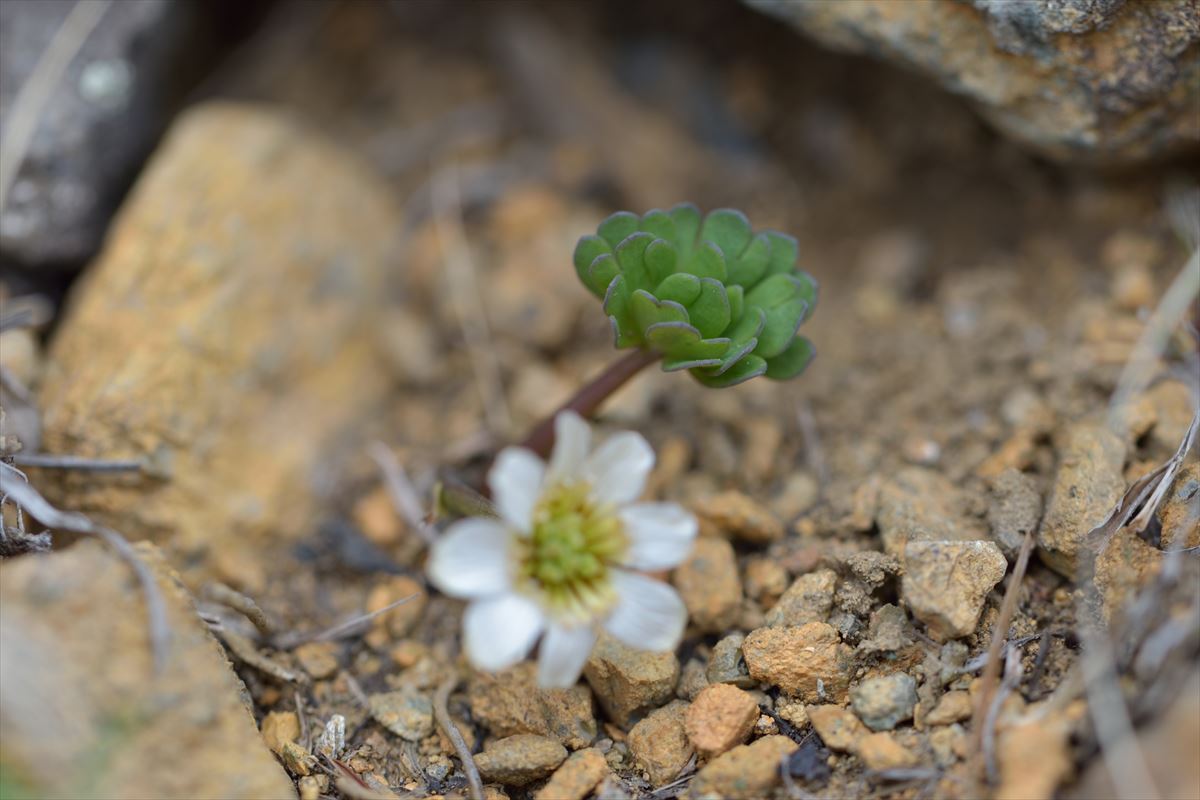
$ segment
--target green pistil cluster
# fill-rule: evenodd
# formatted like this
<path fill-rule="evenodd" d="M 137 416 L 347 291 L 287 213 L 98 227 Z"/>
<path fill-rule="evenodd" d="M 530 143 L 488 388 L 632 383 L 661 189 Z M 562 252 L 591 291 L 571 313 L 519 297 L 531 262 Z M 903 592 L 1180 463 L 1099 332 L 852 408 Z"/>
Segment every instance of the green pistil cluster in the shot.
<path fill-rule="evenodd" d="M 549 490 L 535 509 L 532 530 L 520 560 L 520 573 L 534 582 L 552 606 L 558 606 L 567 611 L 591 609 L 606 600 L 609 564 L 619 559 L 626 547 L 626 537 L 620 521 L 611 509 L 594 504 L 587 483 L 559 484 Z"/>

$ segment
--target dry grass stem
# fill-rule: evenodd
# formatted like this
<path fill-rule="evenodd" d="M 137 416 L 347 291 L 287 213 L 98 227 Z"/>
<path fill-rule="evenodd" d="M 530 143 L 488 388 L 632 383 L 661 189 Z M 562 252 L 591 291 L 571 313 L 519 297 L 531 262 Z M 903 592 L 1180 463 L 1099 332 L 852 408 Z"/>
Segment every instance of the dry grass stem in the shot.
<path fill-rule="evenodd" d="M 328 628 L 312 632 L 292 632 L 281 634 L 275 637 L 272 644 L 280 650 L 289 650 L 306 643 L 332 640 L 356 635 L 364 630 L 374 619 L 415 598 L 417 594 L 413 594 L 400 599 L 378 610 L 358 615 Z"/>
<path fill-rule="evenodd" d="M 240 613 L 250 621 L 264 639 L 268 639 L 276 633 L 277 627 L 267 616 L 260 606 L 251 598 L 221 583 L 213 583 L 205 586 L 205 594 L 213 601 L 224 605 Z"/>
<path fill-rule="evenodd" d="M 435 228 L 445 263 L 450 298 L 462 332 L 481 397 L 488 427 L 493 434 L 504 435 L 510 432 L 513 426 L 504 390 L 499 361 L 491 344 L 492 339 L 477 275 L 463 227 L 459 180 L 454 165 L 437 170 L 430 182 Z"/>
<path fill-rule="evenodd" d="M 437 533 L 427 521 L 418 493 L 400 462 L 391 449 L 380 442 L 376 442 L 369 445 L 368 452 L 381 470 L 389 496 L 397 512 L 406 523 L 421 536 L 427 545 L 431 545 L 437 540 Z"/>
<path fill-rule="evenodd" d="M 434 713 L 440 727 L 451 741 L 467 775 L 469 789 L 472 800 L 484 800 L 484 795 L 482 781 L 469 748 L 449 713 L 448 708 L 449 696 L 458 683 L 458 675 L 451 675 L 437 689 L 434 696 Z"/>

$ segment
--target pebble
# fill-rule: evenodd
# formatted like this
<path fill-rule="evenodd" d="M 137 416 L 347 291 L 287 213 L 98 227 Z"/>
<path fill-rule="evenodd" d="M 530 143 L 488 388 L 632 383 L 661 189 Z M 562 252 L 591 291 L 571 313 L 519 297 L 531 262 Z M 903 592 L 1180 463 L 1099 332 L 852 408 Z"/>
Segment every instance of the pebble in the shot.
<path fill-rule="evenodd" d="M 309 776 L 317 766 L 317 758 L 306 748 L 294 741 L 287 741 L 282 744 L 279 754 L 280 759 L 290 774 L 297 776 Z"/>
<path fill-rule="evenodd" d="M 1074 765 L 1069 741 L 1070 733 L 1061 716 L 1053 721 L 1034 721 L 1004 729 L 998 737 L 996 755 L 1000 773 L 1000 784 L 993 795 L 996 800 L 1050 800 L 1055 796 L 1057 787 L 1073 773 Z"/>
<path fill-rule="evenodd" d="M 900 573 L 900 562 L 896 557 L 879 551 L 869 550 L 852 553 L 842 561 L 855 577 L 873 590 L 881 587 L 888 578 Z"/>
<path fill-rule="evenodd" d="M 956 723 L 939 727 L 928 734 L 929 745 L 934 757 L 935 764 L 942 769 L 952 766 L 957 761 L 966 757 L 969 752 L 969 740 L 966 732 L 961 725 Z"/>
<path fill-rule="evenodd" d="M 851 702 L 855 713 L 865 725 L 875 731 L 891 730 L 901 722 L 912 718 L 914 706 L 917 702 L 916 682 L 912 677 L 904 673 L 895 673 L 890 675 L 864 680 L 850 691 Z"/>
<path fill-rule="evenodd" d="M 904 610 L 892 604 L 885 604 L 871 612 L 868 629 L 868 637 L 858 645 L 858 651 L 863 654 L 896 652 L 911 644 L 913 638 L 910 632 L 907 615 Z"/>
<path fill-rule="evenodd" d="M 782 759 L 796 751 L 798 745 L 786 737 L 777 735 L 763 737 L 748 745 L 740 745 L 712 760 L 697 773 L 684 796 L 690 800 L 755 800 L 770 795 L 771 791 L 781 780 L 779 765 Z"/>
<path fill-rule="evenodd" d="M 706 674 L 708 684 L 730 684 L 742 688 L 752 688 L 755 684 L 748 671 L 742 650 L 745 637 L 742 633 L 734 633 L 721 639 L 714 647 L 709 659 Z"/>
<path fill-rule="evenodd" d="M 652 712 L 630 730 L 627 740 L 630 751 L 637 765 L 648 774 L 652 786 L 661 786 L 674 780 L 686 765 L 694 752 L 685 728 L 685 720 L 688 703 L 676 700 Z"/>
<path fill-rule="evenodd" d="M 518 734 L 534 734 L 549 737 L 574 750 L 588 746 L 596 739 L 598 728 L 594 713 L 592 694 L 586 686 L 579 685 L 566 689 L 538 689 L 536 677 L 537 667 L 531 661 L 522 663 L 496 674 L 478 673 L 473 675 L 468 687 L 468 699 L 472 716 L 494 735 L 502 737 Z"/>
<path fill-rule="evenodd" d="M 434 722 L 431 698 L 408 687 L 398 691 L 374 694 L 369 697 L 369 709 L 372 717 L 392 733 L 408 741 L 417 742 L 433 733 Z"/>
<path fill-rule="evenodd" d="M 778 687 L 784 692 L 809 702 L 844 701 L 854 667 L 853 650 L 842 642 L 836 629 L 823 622 L 812 622 L 799 627 L 760 628 L 750 633 L 743 644 L 743 652 L 750 675 L 757 681 Z"/>
<path fill-rule="evenodd" d="M 1074 579 L 1077 565 L 1077 557 L 1087 533 L 1104 520 L 1125 491 L 1123 468 L 1126 452 L 1125 440 L 1100 423 L 1075 423 L 1069 427 L 1057 449 L 1059 465 L 1039 533 L 1039 554 L 1043 562 L 1064 576 Z"/>
<path fill-rule="evenodd" d="M 925 724 L 933 726 L 948 725 L 968 719 L 974 711 L 970 695 L 967 691 L 955 690 L 944 693 L 938 701 L 936 706 L 925 715 L 924 720 Z"/>
<path fill-rule="evenodd" d="M 855 753 L 864 763 L 868 769 L 880 771 L 884 770 L 909 768 L 918 765 L 918 759 L 914 753 L 897 742 L 892 734 L 885 732 L 877 732 L 864 736 L 857 742 Z"/>
<path fill-rule="evenodd" d="M 832 608 L 834 594 L 837 584 L 837 575 L 833 570 L 824 569 L 799 576 L 766 615 L 766 624 L 771 627 L 790 626 L 799 626 L 811 622 L 826 622 Z"/>
<path fill-rule="evenodd" d="M 1200 460 L 1194 460 L 1184 465 L 1177 476 L 1159 512 L 1162 530 L 1161 535 L 1161 546 L 1164 551 L 1179 549 L 1200 547 Z"/>
<path fill-rule="evenodd" d="M 1033 476 L 1014 469 L 1008 469 L 999 474 L 992 482 L 988 516 L 992 537 L 1007 557 L 1015 558 L 1028 531 L 1036 532 L 1042 516 L 1042 498 L 1037 481 Z"/>
<path fill-rule="evenodd" d="M 693 509 L 697 515 L 711 522 L 731 537 L 753 544 L 767 544 L 783 539 L 784 527 L 772 512 L 746 494 L 736 491 L 727 491 L 695 502 Z"/>
<path fill-rule="evenodd" d="M 1102 597 L 1104 619 L 1108 622 L 1113 621 L 1144 587 L 1158 575 L 1162 567 L 1163 553 L 1143 540 L 1129 528 L 1122 528 L 1115 533 L 1106 547 L 1096 560 L 1094 582 Z"/>
<path fill-rule="evenodd" d="M 1007 563 L 999 547 L 992 541 L 909 541 L 905 548 L 905 572 L 901 581 L 901 597 L 915 618 L 925 623 L 930 636 L 939 641 L 966 636 L 974 632 L 988 593 L 1006 575 Z"/>
<path fill-rule="evenodd" d="M 820 487 L 815 477 L 807 472 L 798 472 L 788 475 L 778 493 L 772 498 L 771 509 L 780 519 L 790 521 L 812 509 L 816 504 L 820 495 Z"/>
<path fill-rule="evenodd" d="M 685 718 L 685 727 L 688 737 L 696 751 L 701 755 L 710 758 L 745 742 L 760 715 L 759 707 L 754 697 L 741 689 L 727 684 L 713 684 L 701 691 L 687 710 Z"/>
<path fill-rule="evenodd" d="M 910 466 L 900 470 L 880 487 L 876 520 L 886 552 L 898 558 L 903 555 L 905 543 L 911 540 L 958 540 L 983 538 L 984 532 L 981 525 L 966 513 L 967 499 L 962 491 L 940 473 L 921 467 Z"/>
<path fill-rule="evenodd" d="M 322 680 L 333 676 L 339 668 L 339 663 L 337 655 L 339 646 L 331 642 L 309 642 L 295 648 L 293 652 L 302 669 L 313 679 Z"/>
<path fill-rule="evenodd" d="M 850 753 L 854 752 L 858 741 L 869 733 L 860 720 L 848 710 L 838 705 L 827 704 L 807 707 L 807 715 L 819 737 L 828 748 L 837 752 Z"/>
<path fill-rule="evenodd" d="M 375 586 L 367 596 L 366 609 L 368 613 L 378 611 L 404 598 L 412 596 L 412 599 L 373 619 L 365 640 L 370 645 L 380 650 L 393 640 L 401 639 L 408 635 L 423 614 L 427 604 L 428 597 L 421 583 L 408 576 L 391 576 Z"/>
<path fill-rule="evenodd" d="M 587 748 L 571 754 L 553 774 L 548 782 L 534 794 L 534 800 L 584 800 L 609 772 L 608 765 L 603 753 L 595 748 Z"/>
<path fill-rule="evenodd" d="M 741 608 L 742 591 L 735 553 L 730 543 L 725 539 L 701 537 L 694 544 L 691 554 L 673 573 L 672 580 L 687 607 L 692 624 L 704 632 L 717 633 L 726 631 L 736 623 Z"/>
<path fill-rule="evenodd" d="M 771 606 L 787 590 L 789 583 L 789 575 L 786 569 L 775 559 L 763 557 L 751 557 L 746 559 L 743 571 L 743 585 L 746 595 L 761 604 Z"/>
<path fill-rule="evenodd" d="M 607 635 L 601 635 L 584 669 L 584 675 L 600 703 L 613 721 L 622 728 L 627 728 L 643 716 L 672 698 L 680 673 L 680 666 L 674 652 L 658 653 L 633 649 Z"/>
<path fill-rule="evenodd" d="M 519 734 L 491 742 L 482 753 L 475 756 L 475 764 L 484 780 L 497 782 L 509 786 L 524 786 L 548 776 L 567 759 L 567 751 L 560 743 L 546 737 L 529 734 Z"/>
<path fill-rule="evenodd" d="M 703 660 L 693 657 L 682 667 L 680 677 L 676 687 L 676 697 L 690 701 L 704 688 L 710 683 L 707 674 L 707 668 Z"/>
<path fill-rule="evenodd" d="M 279 754 L 286 742 L 295 741 L 300 737 L 301 729 L 298 716 L 295 712 L 280 712 L 274 711 L 268 713 L 263 719 L 261 725 L 261 732 L 264 740 L 271 751 Z"/>
<path fill-rule="evenodd" d="M 753 416 L 744 420 L 742 427 L 745 436 L 742 459 L 742 474 L 748 485 L 759 485 L 767 481 L 774 472 L 783 436 L 782 426 L 773 415 Z"/>

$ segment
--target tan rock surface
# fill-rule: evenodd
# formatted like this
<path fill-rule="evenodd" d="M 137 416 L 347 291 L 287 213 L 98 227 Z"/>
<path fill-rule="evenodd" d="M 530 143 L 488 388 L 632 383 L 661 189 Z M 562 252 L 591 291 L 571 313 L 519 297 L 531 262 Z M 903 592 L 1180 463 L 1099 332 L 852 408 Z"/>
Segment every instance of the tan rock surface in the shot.
<path fill-rule="evenodd" d="M 686 797 L 692 800 L 708 800 L 713 797 L 725 800 L 756 800 L 769 795 L 771 789 L 781 781 L 779 765 L 783 757 L 795 751 L 798 746 L 785 736 L 773 735 L 761 738 L 750 744 L 738 746 L 716 758 L 701 769 L 689 786 Z"/>
<path fill-rule="evenodd" d="M 103 253 L 75 288 L 50 350 L 42 393 L 46 452 L 149 460 L 152 475 L 95 481 L 88 476 L 65 476 L 51 494 L 136 538 L 152 538 L 203 567 L 205 552 L 222 551 L 235 563 L 254 537 L 293 538 L 308 534 L 321 501 L 312 472 L 380 400 L 387 386 L 372 342 L 374 318 L 387 299 L 382 284 L 391 265 L 398 211 L 387 189 L 353 159 L 284 117 L 249 106 L 213 104 L 196 107 L 180 117 L 142 174 L 112 228 Z"/>
<path fill-rule="evenodd" d="M 687 607 L 691 623 L 704 632 L 722 633 L 734 625 L 740 611 L 742 599 L 742 587 L 735 554 L 729 542 L 723 539 L 703 537 L 696 541 L 689 557 L 674 571 L 672 580 Z"/>
<path fill-rule="evenodd" d="M 675 779 L 690 759 L 694 751 L 686 733 L 685 720 L 688 703 L 676 700 L 652 712 L 630 730 L 627 740 L 631 752 L 638 767 L 646 771 L 653 786 L 661 786 Z"/>
<path fill-rule="evenodd" d="M 784 692 L 809 702 L 845 701 L 854 663 L 852 649 L 842 643 L 838 631 L 826 623 L 814 622 L 798 627 L 760 628 L 750 633 L 743 644 L 743 653 L 751 677 L 763 683 L 779 687 Z"/>
<path fill-rule="evenodd" d="M 602 635 L 584 669 L 584 676 L 594 692 L 597 699 L 617 725 L 626 728 L 673 696 L 680 673 L 680 665 L 674 653 L 658 653 L 633 649 L 606 635 Z"/>
<path fill-rule="evenodd" d="M 719 683 L 711 685 L 700 691 L 687 710 L 685 724 L 688 737 L 695 749 L 702 755 L 710 758 L 746 741 L 760 715 L 758 703 L 752 695 L 732 685 Z"/>
<path fill-rule="evenodd" d="M 594 714 L 592 694 L 586 686 L 578 685 L 568 689 L 538 689 L 536 683 L 536 664 L 524 662 L 497 674 L 475 673 L 468 686 L 468 697 L 472 715 L 495 735 L 502 737 L 525 733 L 547 736 L 574 750 L 590 745 L 597 736 L 597 724 Z"/>

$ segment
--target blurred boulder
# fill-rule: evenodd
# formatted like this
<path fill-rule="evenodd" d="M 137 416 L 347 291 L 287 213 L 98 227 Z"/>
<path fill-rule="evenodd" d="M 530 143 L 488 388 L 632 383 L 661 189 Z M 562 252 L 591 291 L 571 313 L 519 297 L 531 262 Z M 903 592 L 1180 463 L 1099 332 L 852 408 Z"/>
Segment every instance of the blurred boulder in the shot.
<path fill-rule="evenodd" d="M 109 4 L 41 108 L 29 147 L 18 166 L 0 222 L 0 255 L 29 268 L 76 268 L 95 252 L 123 191 L 159 136 L 176 104 L 220 54 L 229 10 L 173 0 L 142 0 Z M 35 0 L 4 0 L 0 5 L 0 135 L 9 136 L 14 102 L 76 3 Z"/>
<path fill-rule="evenodd" d="M 261 571 L 275 563 L 263 550 L 309 534 L 321 506 L 321 466 L 355 446 L 348 436 L 376 409 L 389 385 L 377 344 L 400 214 L 389 191 L 353 157 L 279 114 L 254 106 L 221 103 L 195 107 L 176 122 L 121 210 L 99 258 L 76 284 L 45 364 L 42 392 L 45 451 L 111 458 L 142 458 L 150 467 L 141 476 L 42 475 L 39 484 L 64 506 L 90 513 L 131 537 L 157 539 L 192 573 L 217 565 L 220 578 L 251 591 L 261 588 Z"/>
<path fill-rule="evenodd" d="M 1127 164 L 1195 149 L 1200 142 L 1200 47 L 1200 6 L 1190 2 L 1123 0 L 1048 0 L 1039 3 L 1010 0 L 934 0 L 930 2 L 898 2 L 894 0 L 846 0 L 842 2 L 791 2 L 787 0 L 743 0 L 753 7 L 785 19 L 791 25 L 836 49 L 878 57 L 932 76 L 947 89 L 970 98 L 985 117 L 1004 133 L 1055 159 L 1107 165 Z"/>
<path fill-rule="evenodd" d="M 190 597 L 152 544 L 136 548 L 154 572 L 164 596 L 172 640 L 163 671 L 154 670 L 143 594 L 129 564 L 96 541 L 83 541 L 63 552 L 8 560 L 0 564 L 0 782 L 0 797 L 160 797 L 295 798 L 293 785 L 265 745 L 247 705 L 244 688 L 219 645 L 196 614 Z"/>

